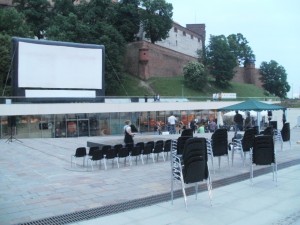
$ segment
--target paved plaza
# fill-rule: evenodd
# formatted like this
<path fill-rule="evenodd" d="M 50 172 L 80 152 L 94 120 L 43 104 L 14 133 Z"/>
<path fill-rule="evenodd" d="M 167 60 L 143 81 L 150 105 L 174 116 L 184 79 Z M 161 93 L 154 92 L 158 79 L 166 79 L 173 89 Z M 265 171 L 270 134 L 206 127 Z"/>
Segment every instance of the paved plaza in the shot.
<path fill-rule="evenodd" d="M 300 128 L 292 128 L 291 133 L 291 150 L 288 142 L 284 143 L 282 151 L 279 141 L 276 145 L 278 164 L 278 186 L 272 180 L 272 173 L 259 172 L 261 167 L 257 166 L 253 187 L 249 183 L 249 162 L 244 167 L 240 156 L 236 154 L 233 166 L 228 167 L 226 156 L 222 158 L 220 170 L 215 157 L 215 173 L 210 165 L 213 184 L 213 205 L 210 207 L 207 191 L 203 188 L 196 201 L 193 193 L 188 198 L 188 210 L 185 210 L 183 198 L 179 195 L 172 205 L 170 199 L 170 159 L 165 162 L 160 158 L 158 162 L 153 163 L 151 158 L 143 166 L 140 161 L 131 165 L 120 162 L 120 169 L 109 161 L 107 171 L 102 164 L 100 169 L 95 166 L 93 171 L 82 166 L 82 161 L 78 160 L 78 166 L 71 166 L 71 157 L 77 147 L 86 146 L 88 141 L 103 143 L 116 142 L 122 142 L 123 136 L 102 136 L 98 137 L 26 139 L 8 141 L 4 139 L 0 140 L 0 180 L 0 224 L 6 225 L 21 224 L 154 224 L 253 224 L 300 224 L 300 143 Z M 166 135 L 142 134 L 135 136 L 136 140 L 176 139 L 179 135 Z M 211 137 L 209 133 L 195 135 L 202 137 Z M 234 133 L 229 132 L 229 141 Z M 181 188 L 178 184 L 177 189 Z"/>

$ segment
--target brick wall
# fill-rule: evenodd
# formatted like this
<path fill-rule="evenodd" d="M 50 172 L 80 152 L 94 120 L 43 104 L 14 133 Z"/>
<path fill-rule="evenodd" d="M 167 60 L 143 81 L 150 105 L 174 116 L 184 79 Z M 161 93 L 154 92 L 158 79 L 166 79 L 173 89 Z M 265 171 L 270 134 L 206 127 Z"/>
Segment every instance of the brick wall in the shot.
<path fill-rule="evenodd" d="M 147 80 L 151 77 L 155 77 L 160 76 L 168 77 L 179 76 L 183 74 L 183 67 L 190 61 L 197 61 L 197 58 L 192 57 L 172 50 L 161 46 L 155 45 L 145 41 L 140 41 L 128 44 L 125 59 L 125 68 L 127 72 L 133 75 L 138 77 L 143 80 Z M 262 84 L 258 77 L 260 77 L 258 69 L 255 68 L 254 64 L 251 64 L 246 67 L 239 67 L 235 68 L 236 73 L 232 81 L 240 83 L 244 83 L 253 84 L 259 87 L 262 87 Z"/>
<path fill-rule="evenodd" d="M 161 46 L 155 45 L 145 41 L 140 41 L 128 44 L 125 59 L 125 68 L 127 72 L 144 80 L 147 80 L 151 77 L 160 76 L 169 77 L 182 75 L 183 71 L 183 67 L 190 61 L 195 61 L 198 59 L 169 49 Z"/>

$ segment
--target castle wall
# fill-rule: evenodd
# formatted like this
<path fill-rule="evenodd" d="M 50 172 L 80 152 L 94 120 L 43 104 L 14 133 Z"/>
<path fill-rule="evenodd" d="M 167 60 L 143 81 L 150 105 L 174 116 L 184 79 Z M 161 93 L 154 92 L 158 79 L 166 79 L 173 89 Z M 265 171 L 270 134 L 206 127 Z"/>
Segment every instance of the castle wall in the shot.
<path fill-rule="evenodd" d="M 193 61 L 197 61 L 197 58 L 177 52 L 167 48 L 160 46 L 144 41 L 139 41 L 128 44 L 125 59 L 125 68 L 127 72 L 144 80 L 147 80 L 151 77 L 160 76 L 169 77 L 178 76 L 183 74 L 183 68 L 188 62 Z"/>
<path fill-rule="evenodd" d="M 259 73 L 259 69 L 255 68 L 254 64 L 251 64 L 251 65 L 244 67 L 237 67 L 234 69 L 235 73 L 235 74 L 232 80 L 233 82 L 242 83 L 252 84 L 257 86 L 258 87 L 262 88 L 262 83 L 259 78 L 262 76 Z"/>

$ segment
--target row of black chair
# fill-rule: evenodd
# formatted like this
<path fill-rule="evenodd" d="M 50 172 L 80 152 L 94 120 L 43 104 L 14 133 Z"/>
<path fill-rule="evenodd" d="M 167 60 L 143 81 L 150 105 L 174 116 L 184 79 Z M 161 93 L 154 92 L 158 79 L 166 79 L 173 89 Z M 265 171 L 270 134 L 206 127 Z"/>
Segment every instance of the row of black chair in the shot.
<path fill-rule="evenodd" d="M 132 165 L 132 158 L 135 157 L 136 164 L 139 157 L 144 165 L 144 161 L 143 157 L 147 155 L 147 163 L 150 154 L 154 163 L 156 154 L 156 161 L 158 161 L 161 153 L 164 162 L 165 160 L 165 153 L 167 156 L 171 149 L 171 140 L 159 140 L 155 142 L 153 141 L 145 142 L 139 142 L 134 145 L 130 144 L 122 145 L 124 144 L 117 144 L 113 146 L 109 145 L 105 145 L 100 148 L 99 146 L 90 147 L 88 154 L 86 147 L 81 147 L 77 148 L 75 154 L 71 156 L 71 167 L 74 159 L 75 166 L 76 164 L 76 158 L 83 158 L 83 166 L 85 165 L 85 161 L 87 158 L 87 166 L 91 165 L 93 170 L 93 162 L 97 162 L 100 161 L 99 166 L 100 168 L 101 164 L 102 159 L 103 160 L 106 171 L 107 167 L 107 161 L 110 160 L 112 161 L 112 167 L 116 161 L 116 163 L 119 169 L 119 163 L 120 159 L 124 159 L 124 164 L 125 166 L 128 158 L 129 165 Z"/>

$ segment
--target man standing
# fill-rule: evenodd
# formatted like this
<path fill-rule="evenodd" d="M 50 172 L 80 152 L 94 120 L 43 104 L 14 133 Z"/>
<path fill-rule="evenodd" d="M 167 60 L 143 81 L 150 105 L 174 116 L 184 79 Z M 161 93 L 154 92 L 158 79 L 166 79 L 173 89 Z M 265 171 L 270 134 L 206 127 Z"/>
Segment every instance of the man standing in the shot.
<path fill-rule="evenodd" d="M 243 119 L 242 115 L 237 112 L 239 111 L 235 111 L 236 113 L 235 117 L 234 115 L 235 129 L 235 135 L 239 129 L 240 132 L 241 131 L 243 130 Z"/>
<path fill-rule="evenodd" d="M 169 129 L 170 134 L 175 134 L 176 132 L 175 125 L 177 120 L 175 116 L 174 116 L 172 113 L 170 117 L 168 117 L 168 123 L 170 127 L 170 131 Z"/>

